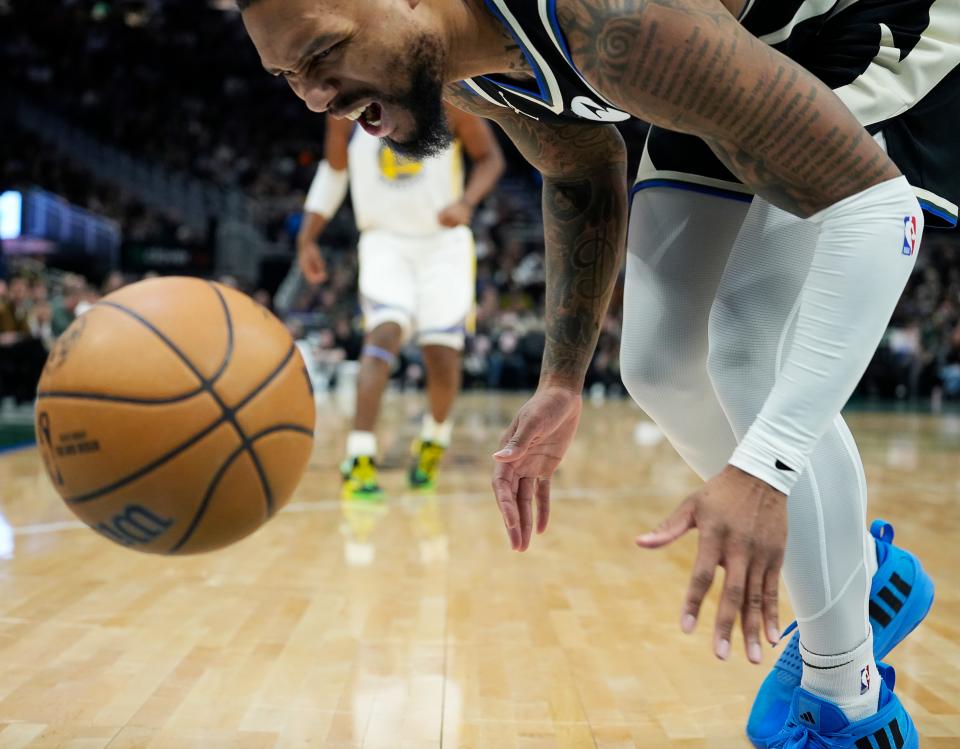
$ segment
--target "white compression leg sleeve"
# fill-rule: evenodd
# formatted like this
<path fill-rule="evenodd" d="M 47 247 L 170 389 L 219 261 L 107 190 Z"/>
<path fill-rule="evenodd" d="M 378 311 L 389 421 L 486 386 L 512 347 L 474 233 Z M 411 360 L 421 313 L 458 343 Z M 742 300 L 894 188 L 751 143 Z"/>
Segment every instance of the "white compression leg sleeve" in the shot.
<path fill-rule="evenodd" d="M 624 318 L 621 351 L 621 375 L 629 393 L 663 431 L 688 465 L 704 479 L 722 470 L 737 443 L 707 373 L 708 319 L 725 264 L 747 212 L 748 204 L 728 198 L 660 187 L 643 189 L 634 196 L 631 213 L 624 297 Z"/>
<path fill-rule="evenodd" d="M 790 526 L 783 573 L 800 623 L 802 642 L 814 652 L 830 654 L 848 652 L 863 642 L 869 631 L 866 606 L 870 583 L 876 565 L 873 543 L 865 529 L 866 485 L 862 463 L 853 438 L 842 418 L 837 416 L 814 450 L 808 466 L 791 491 L 788 504 Z M 743 437 L 760 411 L 782 365 L 783 352 L 792 344 L 801 290 L 808 276 L 820 229 L 758 199 L 753 204 L 729 260 L 710 319 L 710 376 L 738 440 Z"/>

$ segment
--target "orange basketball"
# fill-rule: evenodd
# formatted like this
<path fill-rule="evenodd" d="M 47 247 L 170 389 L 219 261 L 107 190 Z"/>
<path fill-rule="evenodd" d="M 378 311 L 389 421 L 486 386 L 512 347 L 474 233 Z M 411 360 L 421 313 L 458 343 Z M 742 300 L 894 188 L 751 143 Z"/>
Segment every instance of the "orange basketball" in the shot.
<path fill-rule="evenodd" d="M 139 551 L 163 554 L 187 554 L 217 549 L 249 535 L 286 504 L 303 474 L 312 449 L 315 412 L 310 382 L 300 355 L 285 327 L 267 310 L 239 291 L 193 278 L 161 278 L 136 283 L 107 296 L 68 327 L 51 352 L 39 384 L 36 417 L 37 438 L 48 474 L 69 508 L 89 526 L 112 541 Z"/>

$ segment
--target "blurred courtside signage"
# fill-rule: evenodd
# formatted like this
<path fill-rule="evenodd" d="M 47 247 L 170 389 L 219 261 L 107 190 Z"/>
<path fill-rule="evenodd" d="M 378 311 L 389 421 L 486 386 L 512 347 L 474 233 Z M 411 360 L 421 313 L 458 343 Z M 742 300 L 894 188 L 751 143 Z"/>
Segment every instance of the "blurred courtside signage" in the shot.
<path fill-rule="evenodd" d="M 30 189 L 23 191 L 8 191 L 0 194 L 0 239 L 5 254 L 40 254 L 60 256 L 78 266 L 101 267 L 107 268 L 114 267 L 118 261 L 121 236 L 119 225 L 114 221 L 74 205 L 58 195 L 39 189 Z"/>
<path fill-rule="evenodd" d="M 18 191 L 7 191 L 0 194 L 0 240 L 11 240 L 19 238 L 21 234 L 23 203 L 23 195 Z"/>

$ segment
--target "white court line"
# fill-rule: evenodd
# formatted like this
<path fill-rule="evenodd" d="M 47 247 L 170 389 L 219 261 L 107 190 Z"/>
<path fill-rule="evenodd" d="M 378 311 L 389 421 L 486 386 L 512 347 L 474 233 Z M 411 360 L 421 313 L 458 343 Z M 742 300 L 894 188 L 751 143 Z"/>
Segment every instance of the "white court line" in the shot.
<path fill-rule="evenodd" d="M 62 521 L 56 522 L 30 525 L 13 528 L 15 536 L 27 536 L 54 533 L 66 530 L 84 529 L 88 526 L 78 521 Z"/>
<path fill-rule="evenodd" d="M 553 501 L 564 501 L 588 499 L 597 502 L 614 501 L 638 495 L 636 491 L 625 489 L 613 491 L 584 488 L 573 488 L 565 490 L 555 490 L 550 494 Z M 482 492 L 420 495 L 409 492 L 388 495 L 387 507 L 391 504 L 391 500 L 396 501 L 411 497 L 429 499 L 444 503 L 457 501 L 462 502 L 493 502 L 492 490 Z M 59 521 L 17 527 L 13 529 L 15 536 L 30 536 L 56 533 L 89 528 L 81 521 Z M 299 501 L 285 507 L 280 514 L 296 514 L 339 511 L 341 507 L 341 500 L 319 500 L 315 501 Z M 674 492 L 644 490 L 643 497 L 677 495 Z M 677 502 L 681 501 L 683 497 L 677 496 Z"/>

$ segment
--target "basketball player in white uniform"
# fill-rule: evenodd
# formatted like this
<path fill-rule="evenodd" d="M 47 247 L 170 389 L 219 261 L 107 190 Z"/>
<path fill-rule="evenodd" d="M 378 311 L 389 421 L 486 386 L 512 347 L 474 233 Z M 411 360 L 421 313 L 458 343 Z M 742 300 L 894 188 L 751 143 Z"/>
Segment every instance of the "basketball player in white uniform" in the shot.
<path fill-rule="evenodd" d="M 449 114 L 455 137 L 452 146 L 429 158 L 415 161 L 401 156 L 348 120 L 327 119 L 324 160 L 320 165 L 305 204 L 306 215 L 298 239 L 298 261 L 307 280 L 315 284 L 325 279 L 325 268 L 316 240 L 339 207 L 349 186 L 360 238 L 360 291 L 366 335 L 358 381 L 355 417 L 342 468 L 345 499 L 377 499 L 383 496 L 376 470 L 377 443 L 374 431 L 384 390 L 401 346 L 416 333 L 426 366 L 428 404 L 408 477 L 411 488 L 428 489 L 434 485 L 440 460 L 450 442 L 452 426 L 450 413 L 461 382 L 461 358 L 465 335 L 472 316 L 475 292 L 475 254 L 470 222 L 475 208 L 495 186 L 504 169 L 504 157 L 488 124 L 481 119 L 452 109 Z M 462 151 L 470 158 L 472 167 L 465 185 Z"/>

